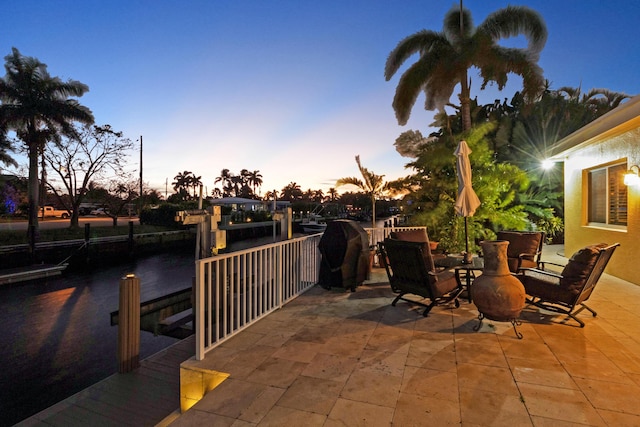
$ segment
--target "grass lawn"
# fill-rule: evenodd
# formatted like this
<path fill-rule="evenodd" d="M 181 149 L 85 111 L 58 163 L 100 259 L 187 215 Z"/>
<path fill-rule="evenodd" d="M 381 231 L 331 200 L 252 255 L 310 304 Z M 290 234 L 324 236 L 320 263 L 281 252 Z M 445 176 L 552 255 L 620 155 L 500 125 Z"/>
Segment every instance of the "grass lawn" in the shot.
<path fill-rule="evenodd" d="M 80 227 L 75 229 L 67 228 L 40 230 L 38 242 L 84 239 L 84 227 Z M 104 237 L 120 235 L 128 235 L 129 231 L 129 224 L 113 227 L 111 226 L 91 227 L 90 230 L 91 237 Z M 14 230 L 4 231 L 0 230 L 0 245 L 9 245 L 24 244 L 28 243 L 27 238 L 26 231 L 22 230 Z M 160 232 L 177 230 L 179 228 L 174 228 L 149 225 L 134 225 L 133 230 L 134 234 L 155 233 Z"/>

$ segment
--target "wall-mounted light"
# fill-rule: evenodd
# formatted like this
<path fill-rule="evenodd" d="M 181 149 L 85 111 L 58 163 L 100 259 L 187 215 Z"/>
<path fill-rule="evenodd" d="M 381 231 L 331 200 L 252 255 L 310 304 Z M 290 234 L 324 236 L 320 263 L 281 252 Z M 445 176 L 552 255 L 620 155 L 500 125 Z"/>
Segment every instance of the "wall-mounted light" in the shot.
<path fill-rule="evenodd" d="M 640 171 L 640 167 L 636 165 L 632 165 L 624 176 L 624 184 L 627 186 L 635 186 L 639 184 L 640 184 L 640 177 L 639 175 Z M 635 172 L 634 170 L 635 167 Z"/>
<path fill-rule="evenodd" d="M 555 164 L 555 163 L 553 160 L 549 159 L 544 159 L 541 163 L 541 167 L 545 170 L 549 170 L 553 168 Z"/>

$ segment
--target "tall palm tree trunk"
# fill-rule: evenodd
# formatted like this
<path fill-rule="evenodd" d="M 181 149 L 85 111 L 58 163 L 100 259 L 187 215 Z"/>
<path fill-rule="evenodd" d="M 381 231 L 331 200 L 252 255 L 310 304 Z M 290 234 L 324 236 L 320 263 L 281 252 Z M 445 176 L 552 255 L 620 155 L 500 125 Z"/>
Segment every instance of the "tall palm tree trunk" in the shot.
<path fill-rule="evenodd" d="M 28 227 L 27 234 L 29 246 L 29 257 L 31 263 L 35 262 L 35 244 L 37 239 L 38 233 L 39 197 L 38 166 L 38 144 L 35 143 L 30 144 L 28 155 L 29 157 L 29 171 L 28 200 L 30 208 L 28 214 Z"/>
<path fill-rule="evenodd" d="M 372 191 L 371 195 L 372 203 L 372 228 L 375 229 L 376 225 L 376 200 L 375 195 Z"/>
<path fill-rule="evenodd" d="M 467 70 L 463 70 L 461 78 L 461 91 L 459 96 L 461 105 L 462 128 L 463 132 L 470 130 L 472 126 L 471 122 L 470 99 L 470 87 L 469 87 Z"/>

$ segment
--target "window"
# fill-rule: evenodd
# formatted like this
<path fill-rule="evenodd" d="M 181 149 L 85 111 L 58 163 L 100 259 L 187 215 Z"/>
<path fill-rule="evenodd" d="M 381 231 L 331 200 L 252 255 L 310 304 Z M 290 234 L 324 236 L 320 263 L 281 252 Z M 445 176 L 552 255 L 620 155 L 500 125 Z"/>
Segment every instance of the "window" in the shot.
<path fill-rule="evenodd" d="M 593 169 L 588 172 L 588 222 L 613 225 L 627 226 L 627 188 L 624 184 L 624 175 L 627 170 L 626 162 L 614 165 Z"/>

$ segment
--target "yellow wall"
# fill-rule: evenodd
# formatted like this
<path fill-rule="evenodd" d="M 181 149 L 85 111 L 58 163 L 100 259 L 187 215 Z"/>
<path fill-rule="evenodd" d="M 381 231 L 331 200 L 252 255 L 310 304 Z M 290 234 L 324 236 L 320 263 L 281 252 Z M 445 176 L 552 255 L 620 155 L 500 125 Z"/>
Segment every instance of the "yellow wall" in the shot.
<path fill-rule="evenodd" d="M 591 144 L 568 155 L 565 159 L 565 255 L 569 257 L 582 247 L 600 242 L 611 243 L 619 242 L 621 246 L 617 249 L 609 263 L 606 272 L 627 281 L 640 285 L 640 186 L 628 187 L 628 224 L 625 230 L 604 227 L 596 227 L 587 225 L 585 201 L 587 194 L 585 170 L 597 166 L 626 159 L 628 167 L 640 164 L 640 129 L 636 128 L 621 135 L 602 141 Z"/>

